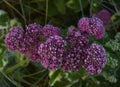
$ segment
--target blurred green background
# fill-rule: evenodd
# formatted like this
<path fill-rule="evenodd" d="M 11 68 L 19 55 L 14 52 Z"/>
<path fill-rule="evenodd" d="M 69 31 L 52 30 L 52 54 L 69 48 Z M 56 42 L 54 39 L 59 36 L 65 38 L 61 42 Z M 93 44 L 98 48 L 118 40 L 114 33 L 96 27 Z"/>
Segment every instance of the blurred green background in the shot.
<path fill-rule="evenodd" d="M 0 87 L 120 87 L 120 0 L 0 0 Z M 89 17 L 94 13 L 98 13 L 101 9 L 105 9 L 109 11 L 112 14 L 110 26 L 106 27 L 106 33 L 104 38 L 100 40 L 95 42 L 100 44 L 105 47 L 107 54 L 107 63 L 101 74 L 97 75 L 90 75 L 83 69 L 81 69 L 77 72 L 72 73 L 64 72 L 60 71 L 62 70 L 53 71 L 49 71 L 43 68 L 40 64 L 35 62 L 31 62 L 25 55 L 22 55 L 18 52 L 9 52 L 5 46 L 4 41 L 5 36 L 9 31 L 10 27 L 17 26 L 23 27 L 28 24 L 36 22 L 44 26 L 46 24 L 52 24 L 56 26 L 60 27 L 63 34 L 63 38 L 65 36 L 67 31 L 70 26 L 75 26 L 76 28 L 78 20 L 83 17 Z"/>

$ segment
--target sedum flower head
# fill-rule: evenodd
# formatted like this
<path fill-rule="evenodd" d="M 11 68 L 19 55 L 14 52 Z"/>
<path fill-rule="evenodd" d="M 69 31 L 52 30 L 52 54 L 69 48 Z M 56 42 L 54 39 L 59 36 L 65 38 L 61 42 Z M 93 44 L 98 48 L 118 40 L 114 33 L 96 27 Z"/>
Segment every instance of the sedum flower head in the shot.
<path fill-rule="evenodd" d="M 79 30 L 75 29 L 72 29 L 72 28 L 68 31 L 67 38 L 67 39 L 70 44 L 70 45 L 74 47 L 75 46 L 82 47 L 86 46 L 89 42 L 89 38 L 87 34 L 83 33 L 82 34 Z"/>
<path fill-rule="evenodd" d="M 38 45 L 37 45 L 30 51 L 28 55 L 30 60 L 34 62 L 40 62 L 41 59 L 39 54 L 38 53 L 38 46 L 42 43 L 38 43 Z"/>
<path fill-rule="evenodd" d="M 95 39 L 99 39 L 103 38 L 103 37 L 105 33 L 105 29 L 103 25 L 103 23 L 99 18 L 93 17 L 94 18 L 90 18 L 89 24 L 89 28 L 87 32 L 95 37 Z"/>
<path fill-rule="evenodd" d="M 101 69 L 105 66 L 106 62 L 106 56 L 105 49 L 101 46 L 93 43 L 91 46 L 86 49 L 84 56 L 84 58 L 81 64 L 82 67 L 85 68 L 88 73 L 93 75 L 94 74 L 98 74 L 103 70 Z"/>
<path fill-rule="evenodd" d="M 38 49 L 38 53 L 41 57 L 41 64 L 46 68 L 50 70 L 57 70 L 61 65 L 61 63 L 63 59 L 65 51 L 64 46 L 66 46 L 66 42 L 62 39 L 62 37 L 55 35 L 56 36 L 52 36 L 46 40 L 47 41 L 41 44 L 40 45 Z"/>
<path fill-rule="evenodd" d="M 105 29 L 103 23 L 100 19 L 96 17 L 91 17 L 93 18 L 84 18 L 83 20 L 83 18 L 79 20 L 78 25 L 79 28 L 81 32 L 86 32 L 90 35 L 95 37 L 95 39 L 99 39 L 103 38 L 103 37 L 105 33 Z M 86 22 L 86 20 L 87 20 L 87 21 Z"/>
<path fill-rule="evenodd" d="M 34 23 L 32 24 L 30 24 L 26 26 L 26 36 L 28 36 L 34 38 L 39 38 L 42 32 L 42 26 L 38 24 Z"/>
<path fill-rule="evenodd" d="M 38 24 L 34 24 L 36 23 L 32 24 L 28 24 L 30 25 L 26 26 L 26 30 L 25 37 L 24 37 L 26 42 L 29 46 L 33 46 L 37 44 L 38 43 L 40 38 L 42 34 L 42 26 Z"/>
<path fill-rule="evenodd" d="M 20 43 L 20 47 L 19 50 L 22 54 L 26 54 L 30 52 L 30 50 L 36 46 L 39 42 L 39 39 L 42 34 L 42 26 L 41 26 L 38 24 L 37 24 L 33 23 L 35 24 L 30 24 L 26 26 L 26 29 L 23 40 L 22 39 L 22 43 Z"/>
<path fill-rule="evenodd" d="M 74 72 L 79 70 L 81 66 L 80 67 L 80 63 L 82 55 L 83 50 L 81 48 L 77 47 L 71 47 L 67 52 L 67 54 L 62 63 L 62 69 L 63 71 Z"/>
<path fill-rule="evenodd" d="M 82 33 L 83 32 L 84 32 L 88 30 L 89 28 L 89 18 L 85 17 L 81 18 L 78 22 L 78 27 Z"/>
<path fill-rule="evenodd" d="M 42 32 L 43 35 L 46 39 L 50 37 L 50 36 L 59 35 L 60 35 L 60 29 L 57 27 L 53 27 L 55 26 L 51 25 L 48 24 L 44 26 Z"/>
<path fill-rule="evenodd" d="M 23 32 L 21 28 L 17 27 L 14 27 L 10 29 L 10 33 L 7 34 L 4 41 L 5 41 L 5 44 L 8 49 L 12 51 L 14 51 L 18 49 L 23 38 Z"/>
<path fill-rule="evenodd" d="M 97 14 L 93 16 L 97 17 L 102 20 L 105 26 L 108 26 L 110 24 L 110 20 L 111 16 L 110 12 L 104 9 L 102 10 Z"/>

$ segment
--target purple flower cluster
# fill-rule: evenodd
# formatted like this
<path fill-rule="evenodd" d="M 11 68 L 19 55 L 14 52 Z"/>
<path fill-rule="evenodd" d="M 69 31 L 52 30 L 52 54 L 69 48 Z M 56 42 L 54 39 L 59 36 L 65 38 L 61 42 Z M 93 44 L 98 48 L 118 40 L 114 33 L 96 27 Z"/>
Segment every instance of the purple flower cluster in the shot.
<path fill-rule="evenodd" d="M 61 66 L 62 61 L 64 57 L 65 50 L 64 46 L 66 46 L 66 41 L 63 40 L 62 37 L 61 37 L 57 35 L 53 35 L 55 36 L 51 36 L 48 40 L 47 38 L 47 41 L 41 44 L 40 45 L 38 51 L 39 55 L 40 53 L 41 59 L 41 63 L 44 67 L 49 69 L 50 70 L 56 70 L 60 67 L 58 66 Z"/>
<path fill-rule="evenodd" d="M 30 60 L 34 62 L 35 61 L 36 62 L 40 62 L 41 60 L 41 58 L 39 54 L 38 53 L 38 46 L 42 43 L 37 43 L 39 44 L 35 46 L 28 54 Z"/>
<path fill-rule="evenodd" d="M 31 51 L 33 47 L 34 48 L 39 42 L 39 38 L 42 34 L 41 29 L 42 31 L 42 26 L 41 26 L 38 24 L 34 24 L 36 23 L 32 24 L 28 24 L 30 25 L 26 26 L 26 30 L 24 31 L 24 35 L 22 40 L 22 44 L 21 42 L 19 50 L 22 54 L 25 54 L 29 53 L 30 49 Z"/>
<path fill-rule="evenodd" d="M 103 37 L 105 33 L 105 29 L 103 23 L 100 19 L 96 17 L 91 17 L 93 18 L 84 18 L 80 19 L 78 23 L 78 27 L 81 32 L 86 32 L 90 35 L 95 37 L 95 39 L 99 39 L 103 38 Z"/>
<path fill-rule="evenodd" d="M 94 43 L 92 45 L 88 47 L 85 51 L 84 59 L 82 60 L 85 60 L 81 62 L 81 66 L 86 69 L 89 74 L 99 74 L 104 66 L 105 66 L 106 62 L 106 54 L 105 56 L 106 52 L 105 54 L 105 49 L 101 46 Z"/>
<path fill-rule="evenodd" d="M 78 23 L 78 27 L 82 33 L 83 32 L 84 32 L 89 29 L 89 18 L 85 17 L 83 18 L 81 18 Z"/>
<path fill-rule="evenodd" d="M 7 34 L 5 39 L 5 43 L 7 48 L 12 51 L 18 50 L 18 49 L 23 38 L 23 32 L 21 28 L 17 27 L 14 27 L 10 29 L 10 33 Z"/>
<path fill-rule="evenodd" d="M 78 71 L 81 67 L 86 69 L 85 70 L 90 74 L 97 74 L 101 72 L 106 63 L 106 54 L 104 49 L 102 46 L 95 44 L 91 44 L 91 46 L 89 42 L 90 40 L 90 36 L 94 36 L 96 40 L 97 39 L 101 39 L 104 35 L 105 31 L 103 24 L 103 23 L 99 18 L 94 17 L 90 18 L 83 18 L 79 20 L 78 24 L 78 28 L 70 28 L 67 34 L 66 39 L 65 41 L 61 36 L 60 29 L 51 25 L 48 24 L 43 27 L 38 24 L 30 24 L 26 26 L 24 30 L 21 29 L 17 27 L 12 28 L 10 32 L 6 35 L 5 40 L 6 47 L 10 50 L 13 51 L 17 50 L 21 52 L 20 53 L 28 55 L 29 59 L 34 62 L 39 62 L 41 63 L 43 67 L 47 68 L 49 70 L 56 70 L 60 67 L 63 71 L 74 72 Z"/>
<path fill-rule="evenodd" d="M 69 29 L 67 36 L 67 38 L 68 44 L 69 42 L 72 47 L 77 46 L 78 47 L 82 47 L 86 46 L 89 42 L 89 38 L 87 34 L 83 33 L 82 34 L 79 30 L 71 28 L 72 29 Z"/>
<path fill-rule="evenodd" d="M 81 56 L 82 58 L 83 49 L 82 49 L 78 47 L 73 47 L 69 48 L 69 50 L 67 52 L 66 58 L 63 59 L 62 66 L 62 70 L 65 71 L 74 72 L 79 70 L 81 66 L 80 67 Z"/>
<path fill-rule="evenodd" d="M 38 53 L 38 47 L 40 43 L 41 45 L 42 41 L 40 40 L 42 36 L 43 37 L 47 37 L 45 36 L 49 37 L 53 35 L 60 35 L 60 31 L 59 28 L 55 27 L 51 25 L 45 25 L 43 29 L 42 26 L 38 24 L 34 23 L 35 24 L 30 24 L 25 27 L 25 30 L 18 27 L 14 27 L 10 29 L 10 32 L 6 35 L 5 40 L 6 47 L 11 51 L 15 51 L 16 50 L 20 51 L 21 54 L 25 54 L 29 56 L 30 60 L 39 62 L 41 58 L 39 54 Z"/>
<path fill-rule="evenodd" d="M 104 25 L 104 26 L 108 26 L 110 24 L 110 20 L 111 16 L 110 12 L 104 9 L 102 10 L 98 13 L 93 15 L 93 17 L 97 17 L 103 21 Z"/>
<path fill-rule="evenodd" d="M 50 36 L 59 35 L 60 37 L 60 29 L 57 27 L 55 27 L 51 25 L 48 24 L 44 26 L 42 32 L 43 35 L 46 39 L 50 37 Z"/>

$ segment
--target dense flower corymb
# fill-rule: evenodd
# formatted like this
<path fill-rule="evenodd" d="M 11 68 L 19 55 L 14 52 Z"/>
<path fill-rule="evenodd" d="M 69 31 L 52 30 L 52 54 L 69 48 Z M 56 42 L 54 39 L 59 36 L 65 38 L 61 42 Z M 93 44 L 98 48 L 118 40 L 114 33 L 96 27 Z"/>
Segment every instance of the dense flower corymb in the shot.
<path fill-rule="evenodd" d="M 110 20 L 111 16 L 110 12 L 104 9 L 102 10 L 97 14 L 95 14 L 92 16 L 100 18 L 103 22 L 105 26 L 108 26 L 110 24 Z"/>
<path fill-rule="evenodd" d="M 25 39 L 26 43 L 30 46 L 32 46 L 36 45 L 39 41 L 40 37 L 42 34 L 42 26 L 41 26 L 38 24 L 37 24 L 33 23 L 35 24 L 30 24 L 27 26 L 26 27 Z"/>
<path fill-rule="evenodd" d="M 22 40 L 22 43 L 20 43 L 20 46 L 19 50 L 22 54 L 26 54 L 30 52 L 30 50 L 36 46 L 39 42 L 40 37 L 42 34 L 42 26 L 41 26 L 38 24 L 37 24 L 33 23 L 35 24 L 30 24 L 26 26 L 26 28 L 24 36 Z"/>
<path fill-rule="evenodd" d="M 27 26 L 26 27 L 26 37 L 27 35 L 33 38 L 39 38 L 42 32 L 42 26 L 38 24 L 34 23 L 35 24 L 30 24 Z"/>
<path fill-rule="evenodd" d="M 38 46 L 42 43 L 37 43 L 39 44 L 35 46 L 28 54 L 30 60 L 34 62 L 40 62 L 41 59 L 39 54 L 38 53 Z"/>
<path fill-rule="evenodd" d="M 66 56 L 63 61 L 62 64 L 62 70 L 65 71 L 74 72 L 79 70 L 81 66 L 80 67 L 80 63 L 82 55 L 83 49 L 82 49 L 79 47 L 73 47 L 71 48 L 67 51 L 67 52 Z"/>
<path fill-rule="evenodd" d="M 74 47 L 74 46 L 83 47 L 87 45 L 89 41 L 89 38 L 87 34 L 83 33 L 82 34 L 79 30 L 71 28 L 68 32 L 67 37 L 67 39 L 70 44 L 70 45 Z"/>
<path fill-rule="evenodd" d="M 24 31 L 20 28 L 19 27 L 15 27 L 11 28 L 10 32 L 6 35 L 5 40 L 6 47 L 10 50 L 14 51 L 17 50 L 21 52 L 23 54 L 27 55 L 31 61 L 40 62 L 43 66 L 49 70 L 56 70 L 60 67 L 63 71 L 74 72 L 78 71 L 80 68 L 81 67 L 85 68 L 88 73 L 94 75 L 92 74 L 97 74 L 101 72 L 106 63 L 106 55 L 105 51 L 103 47 L 94 43 L 95 44 L 90 45 L 89 43 L 90 35 L 95 37 L 95 39 L 100 39 L 104 36 L 105 30 L 103 24 L 103 23 L 99 18 L 93 17 L 91 18 L 81 18 L 83 19 L 79 20 L 78 27 L 79 29 L 74 28 L 70 28 L 67 34 L 66 41 L 60 36 L 60 29 L 51 25 L 46 25 L 42 28 L 43 27 L 38 24 L 30 24 L 26 26 Z"/>
<path fill-rule="evenodd" d="M 56 35 L 54 36 L 50 36 L 52 37 L 48 38 L 46 42 L 40 44 L 39 48 L 38 49 L 38 53 L 41 57 L 41 63 L 44 67 L 49 69 L 50 70 L 57 70 L 59 66 L 60 68 L 62 61 L 63 60 L 65 51 L 64 46 L 66 46 L 66 42 L 62 39 L 62 37 Z"/>
<path fill-rule="evenodd" d="M 99 39 L 103 38 L 103 37 L 105 33 L 105 29 L 103 23 L 100 19 L 96 17 L 91 17 L 93 18 L 84 18 L 83 20 L 83 18 L 79 20 L 78 25 L 80 31 L 82 32 L 86 32 L 90 35 L 94 36 L 96 38 L 94 39 Z M 86 22 L 86 20 L 87 20 L 87 21 Z"/>
<path fill-rule="evenodd" d="M 89 29 L 89 18 L 85 17 L 83 18 L 81 18 L 78 23 L 78 28 L 79 28 L 81 32 L 83 32 Z"/>
<path fill-rule="evenodd" d="M 55 26 L 51 25 L 48 24 L 44 26 L 42 32 L 43 35 L 46 39 L 50 37 L 50 36 L 59 35 L 60 35 L 60 29 L 57 27 L 53 27 Z"/>
<path fill-rule="evenodd" d="M 90 19 L 89 24 L 89 28 L 87 32 L 92 35 L 95 36 L 96 39 L 100 39 L 103 38 L 103 37 L 105 33 L 105 27 L 104 29 L 103 22 L 98 18 L 94 17 Z"/>
<path fill-rule="evenodd" d="M 10 33 L 7 34 L 4 41 L 5 41 L 6 46 L 9 50 L 13 51 L 18 49 L 23 38 L 23 32 L 21 28 L 17 27 L 14 27 L 10 29 Z"/>
<path fill-rule="evenodd" d="M 105 66 L 106 62 L 106 56 L 105 49 L 101 46 L 96 44 L 92 44 L 89 48 L 86 49 L 83 61 L 82 60 L 81 66 L 86 69 L 88 73 L 93 75 L 94 74 L 99 74 L 104 66 Z"/>
<path fill-rule="evenodd" d="M 24 37 L 21 42 L 18 50 L 19 50 L 21 54 L 27 54 L 29 52 L 30 46 L 27 45 L 26 40 Z"/>

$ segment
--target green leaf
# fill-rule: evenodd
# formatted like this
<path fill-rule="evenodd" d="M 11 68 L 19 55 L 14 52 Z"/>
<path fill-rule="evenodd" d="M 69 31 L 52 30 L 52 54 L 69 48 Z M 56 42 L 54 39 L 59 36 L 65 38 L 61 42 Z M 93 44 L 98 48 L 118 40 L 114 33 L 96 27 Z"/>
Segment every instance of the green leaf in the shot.
<path fill-rule="evenodd" d="M 115 40 L 120 42 L 120 32 L 118 32 L 115 36 Z M 119 42 L 119 44 L 120 44 L 120 43 Z"/>
<path fill-rule="evenodd" d="M 53 3 L 48 3 L 48 16 L 54 16 L 58 14 L 59 14 L 59 13 L 56 7 Z"/>
<path fill-rule="evenodd" d="M 81 80 L 82 78 L 83 77 L 84 77 L 86 71 L 84 71 L 86 70 L 82 68 L 78 71 L 73 73 L 67 73 L 69 74 L 65 76 L 67 76 L 68 79 L 69 77 L 69 80 L 73 81 L 77 80 Z"/>
<path fill-rule="evenodd" d="M 8 15 L 5 11 L 1 10 L 0 11 L 0 29 L 4 29 L 8 28 L 8 23 L 9 19 Z"/>
<path fill-rule="evenodd" d="M 65 14 L 65 8 L 66 10 L 65 5 L 65 0 L 54 0 L 54 3 L 58 10 L 61 14 Z"/>
<path fill-rule="evenodd" d="M 114 51 L 116 51 L 120 52 L 120 43 L 119 43 L 115 40 L 111 40 L 109 41 L 104 45 Z"/>
<path fill-rule="evenodd" d="M 52 86 L 57 82 L 55 81 L 59 81 L 61 78 L 60 70 L 56 70 L 58 71 L 52 71 L 49 73 L 50 81 L 49 82 L 50 86 Z"/>
<path fill-rule="evenodd" d="M 72 84 L 66 79 L 61 79 L 61 80 L 56 82 L 53 87 L 67 87 L 68 84 Z"/>
<path fill-rule="evenodd" d="M 91 81 L 92 82 L 88 82 L 86 87 L 100 87 L 100 86 Z"/>
<path fill-rule="evenodd" d="M 21 24 L 22 23 L 18 22 L 18 20 L 14 18 L 15 19 L 11 19 L 10 22 L 10 27 L 17 26 L 21 26 Z"/>
<path fill-rule="evenodd" d="M 81 6 L 83 9 L 88 5 L 88 1 L 86 0 L 81 0 L 82 7 L 81 5 L 80 7 L 80 3 L 79 0 L 69 0 L 67 3 L 67 7 L 71 8 L 72 9 L 76 11 L 74 12 L 77 12 L 81 11 Z"/>
<path fill-rule="evenodd" d="M 73 81 L 76 80 L 80 79 L 80 77 L 78 73 L 77 72 L 75 73 L 69 73 L 67 78 L 68 78 Z"/>
<path fill-rule="evenodd" d="M 112 57 L 111 55 L 108 51 L 106 55 L 107 59 L 107 67 L 108 65 L 111 69 L 115 69 L 118 65 L 118 60 L 113 58 L 116 56 Z"/>
<path fill-rule="evenodd" d="M 117 82 L 117 78 L 113 75 L 109 75 L 108 73 L 103 73 L 103 77 L 107 80 L 112 83 L 116 83 Z"/>
<path fill-rule="evenodd" d="M 119 4 L 120 6 L 120 0 L 114 0 L 115 4 Z"/>
<path fill-rule="evenodd" d="M 4 66 L 3 65 L 2 58 L 0 58 L 0 67 Z"/>
<path fill-rule="evenodd" d="M 81 81 L 77 81 L 79 82 L 73 84 L 71 87 L 82 87 L 82 85 Z"/>

